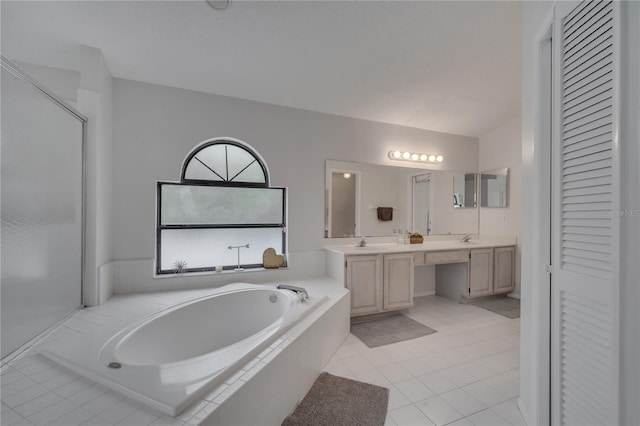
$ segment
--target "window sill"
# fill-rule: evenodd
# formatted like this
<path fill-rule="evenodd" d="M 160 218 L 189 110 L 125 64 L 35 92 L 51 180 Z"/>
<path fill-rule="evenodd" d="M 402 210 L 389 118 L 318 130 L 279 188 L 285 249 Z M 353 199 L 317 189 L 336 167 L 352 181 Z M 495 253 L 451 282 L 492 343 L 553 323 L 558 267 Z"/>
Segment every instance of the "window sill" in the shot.
<path fill-rule="evenodd" d="M 208 276 L 218 276 L 230 274 L 239 274 L 255 272 L 272 271 L 284 270 L 288 270 L 288 267 L 270 268 L 258 267 L 260 268 L 247 268 L 240 271 L 232 270 L 225 270 L 220 272 L 212 271 L 192 272 L 180 273 L 162 274 L 158 274 L 154 272 L 153 279 L 160 279 L 183 278 L 189 277 Z"/>

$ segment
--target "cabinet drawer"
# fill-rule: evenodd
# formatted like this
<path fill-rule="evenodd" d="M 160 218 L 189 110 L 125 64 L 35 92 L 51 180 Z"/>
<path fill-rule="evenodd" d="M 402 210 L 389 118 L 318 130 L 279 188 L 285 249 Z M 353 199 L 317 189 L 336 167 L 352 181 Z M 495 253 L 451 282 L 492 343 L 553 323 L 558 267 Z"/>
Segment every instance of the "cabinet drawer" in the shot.
<path fill-rule="evenodd" d="M 430 265 L 437 264 L 456 263 L 467 262 L 469 257 L 469 250 L 453 250 L 451 251 L 431 252 L 427 252 L 425 258 L 425 263 Z"/>
<path fill-rule="evenodd" d="M 425 263 L 425 252 L 417 252 L 413 253 L 414 260 L 414 264 L 415 266 L 424 265 Z"/>

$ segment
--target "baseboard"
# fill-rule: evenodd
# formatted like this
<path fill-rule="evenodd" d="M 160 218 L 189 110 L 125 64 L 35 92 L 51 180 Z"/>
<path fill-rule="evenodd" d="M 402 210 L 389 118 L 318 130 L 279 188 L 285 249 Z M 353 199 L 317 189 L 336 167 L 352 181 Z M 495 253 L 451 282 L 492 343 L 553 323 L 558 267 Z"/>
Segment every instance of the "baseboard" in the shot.
<path fill-rule="evenodd" d="M 513 293 L 509 293 L 507 296 L 512 298 L 520 300 L 521 298 L 520 294 Z"/>
<path fill-rule="evenodd" d="M 414 297 L 420 297 L 427 296 L 431 296 L 436 294 L 435 290 L 431 291 L 427 291 L 416 293 L 414 293 Z"/>
<path fill-rule="evenodd" d="M 463 304 L 476 302 L 480 301 L 484 301 L 502 299 L 508 297 L 508 295 L 504 293 L 500 294 L 490 295 L 485 296 L 475 297 L 469 297 L 462 295 L 461 296 L 460 304 L 461 303 Z"/>

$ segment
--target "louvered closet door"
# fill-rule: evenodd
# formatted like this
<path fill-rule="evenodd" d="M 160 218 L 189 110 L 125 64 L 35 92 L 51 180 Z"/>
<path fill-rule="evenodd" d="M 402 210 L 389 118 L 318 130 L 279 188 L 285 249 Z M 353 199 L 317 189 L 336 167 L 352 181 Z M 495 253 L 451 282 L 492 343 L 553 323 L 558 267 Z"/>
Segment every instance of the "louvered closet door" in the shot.
<path fill-rule="evenodd" d="M 617 424 L 618 350 L 617 337 L 617 222 L 612 214 L 618 204 L 616 198 L 616 73 L 618 6 L 609 1 L 608 2 L 557 2 L 554 32 L 554 67 L 555 87 L 552 195 L 552 390 L 552 424 L 589 425 Z"/>

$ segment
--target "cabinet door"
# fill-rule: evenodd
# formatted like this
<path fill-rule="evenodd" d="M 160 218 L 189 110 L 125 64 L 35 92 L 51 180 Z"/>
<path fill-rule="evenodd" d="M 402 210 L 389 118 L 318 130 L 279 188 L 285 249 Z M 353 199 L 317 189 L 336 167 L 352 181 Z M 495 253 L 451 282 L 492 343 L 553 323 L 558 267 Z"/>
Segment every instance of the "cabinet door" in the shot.
<path fill-rule="evenodd" d="M 403 309 L 413 306 L 414 280 L 414 257 L 412 253 L 406 253 L 402 254 L 394 254 L 384 255 L 384 310 L 390 310 Z"/>
<path fill-rule="evenodd" d="M 515 247 L 500 247 L 494 249 L 494 293 L 503 293 L 513 291 L 515 287 L 514 263 L 515 259 Z"/>
<path fill-rule="evenodd" d="M 375 313 L 381 311 L 383 307 L 382 296 L 382 255 L 371 255 L 369 256 L 348 256 L 346 259 L 346 287 L 350 290 L 351 308 L 351 316 Z"/>
<path fill-rule="evenodd" d="M 484 296 L 493 294 L 493 248 L 488 248 L 486 249 L 474 249 L 470 250 L 469 270 L 469 296 L 472 297 Z"/>

